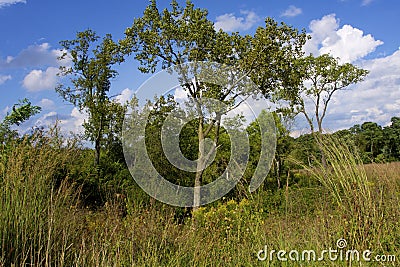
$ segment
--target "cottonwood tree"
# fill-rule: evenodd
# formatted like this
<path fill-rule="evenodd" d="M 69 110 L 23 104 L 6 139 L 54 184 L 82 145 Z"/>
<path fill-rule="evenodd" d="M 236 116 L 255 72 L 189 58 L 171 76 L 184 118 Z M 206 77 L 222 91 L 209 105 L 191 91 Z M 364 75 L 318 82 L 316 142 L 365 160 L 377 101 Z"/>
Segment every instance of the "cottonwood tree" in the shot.
<path fill-rule="evenodd" d="M 267 19 L 265 28 L 260 27 L 255 37 L 247 35 L 243 36 L 238 33 L 229 34 L 221 30 L 217 32 L 214 27 L 214 23 L 207 18 L 208 13 L 206 9 L 195 8 L 191 2 L 187 1 L 185 7 L 180 7 L 176 1 L 172 1 L 170 10 L 166 9 L 159 11 L 155 0 L 145 9 L 143 16 L 135 19 L 133 25 L 126 30 L 126 38 L 120 42 L 126 51 L 133 54 L 140 63 L 139 70 L 146 73 L 175 66 L 182 77 L 182 87 L 187 93 L 197 112 L 198 121 L 197 125 L 198 145 L 198 166 L 195 179 L 194 207 L 200 206 L 200 188 L 203 178 L 204 169 L 202 168 L 208 160 L 210 153 L 205 153 L 204 140 L 213 133 L 214 150 L 218 147 L 221 118 L 230 109 L 234 109 L 247 97 L 251 95 L 257 95 L 261 89 L 273 88 L 284 72 L 279 72 L 283 64 L 289 70 L 285 51 L 292 50 L 284 46 L 289 44 L 285 40 L 291 41 L 302 38 L 298 32 L 288 27 L 280 27 L 271 19 Z M 187 70 L 181 67 L 185 63 L 202 61 L 237 68 L 239 72 L 233 73 L 227 78 L 235 81 L 228 86 L 221 86 L 210 83 L 203 82 L 198 79 L 187 79 Z M 203 98 L 213 98 L 225 104 L 230 108 L 214 112 L 210 118 L 206 118 L 207 112 L 201 107 Z M 243 86 L 240 71 L 253 79 L 263 77 L 264 83 L 257 87 L 252 88 Z M 265 67 L 264 72 L 256 72 Z"/>
<path fill-rule="evenodd" d="M 304 82 L 295 90 L 290 93 L 283 91 L 281 98 L 289 101 L 290 105 L 294 112 L 303 114 L 310 128 L 311 133 L 315 136 L 323 133 L 323 121 L 327 115 L 328 106 L 331 101 L 334 94 L 349 87 L 351 85 L 362 81 L 369 72 L 349 63 L 340 64 L 338 59 L 326 54 L 320 56 L 316 57 L 312 55 L 303 58 L 298 61 L 297 68 Z M 326 166 L 325 158 L 322 153 L 323 166 Z M 307 100 L 312 103 L 311 107 L 307 106 Z"/>
<path fill-rule="evenodd" d="M 92 30 L 86 30 L 77 33 L 76 39 L 61 41 L 60 44 L 64 49 L 64 53 L 60 56 L 59 60 L 64 60 L 68 58 L 72 61 L 72 65 L 68 67 L 64 66 L 60 67 L 60 71 L 59 75 L 70 77 L 71 85 L 58 84 L 56 90 L 64 99 L 88 114 L 88 119 L 84 124 L 86 138 L 94 143 L 95 151 L 95 165 L 98 166 L 100 161 L 100 152 L 105 136 L 109 129 L 115 114 L 111 111 L 118 108 L 112 106 L 117 104 L 111 101 L 108 95 L 111 83 L 110 80 L 117 76 L 117 71 L 113 69 L 114 65 L 123 61 L 123 56 L 117 43 L 112 40 L 112 36 L 108 34 L 102 39 Z"/>
<path fill-rule="evenodd" d="M 349 87 L 350 85 L 355 84 L 363 80 L 369 72 L 350 63 L 340 64 L 338 59 L 326 54 L 316 57 L 310 55 L 301 60 L 304 73 L 304 82 L 298 89 L 291 99 L 289 99 L 297 112 L 302 113 L 305 117 L 312 133 L 316 132 L 323 133 L 323 121 L 326 117 L 328 106 L 331 101 L 334 94 Z M 306 100 L 311 100 L 312 104 L 312 108 L 306 107 Z"/>

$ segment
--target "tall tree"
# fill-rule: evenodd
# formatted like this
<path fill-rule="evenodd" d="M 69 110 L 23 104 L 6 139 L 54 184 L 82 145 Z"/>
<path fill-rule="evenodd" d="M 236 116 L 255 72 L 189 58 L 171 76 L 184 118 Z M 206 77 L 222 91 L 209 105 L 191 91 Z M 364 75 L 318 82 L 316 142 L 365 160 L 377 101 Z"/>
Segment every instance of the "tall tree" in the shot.
<path fill-rule="evenodd" d="M 157 7 L 156 1 L 152 0 L 150 4 L 146 9 L 142 17 L 136 18 L 132 26 L 126 30 L 126 38 L 120 42 L 127 51 L 134 53 L 135 58 L 141 63 L 139 69 L 143 72 L 153 72 L 160 68 L 175 66 L 179 68 L 182 64 L 190 62 L 209 62 L 232 66 L 245 73 L 244 76 L 257 77 L 253 72 L 260 69 L 261 63 L 265 66 L 270 63 L 270 68 L 278 69 L 284 57 L 284 53 L 279 53 L 284 47 L 283 42 L 278 42 L 279 39 L 285 40 L 299 38 L 292 30 L 290 37 L 286 38 L 286 33 L 270 19 L 266 21 L 266 28 L 259 28 L 257 41 L 251 36 L 242 36 L 237 33 L 229 34 L 221 30 L 216 32 L 213 22 L 207 18 L 207 10 L 197 8 L 188 0 L 185 7 L 180 7 L 175 0 L 171 1 L 171 10 L 166 9 L 160 12 Z M 218 148 L 221 118 L 228 111 L 226 109 L 214 113 L 212 118 L 206 123 L 206 115 L 201 105 L 203 98 L 212 98 L 224 103 L 232 109 L 241 103 L 240 97 L 246 98 L 251 95 L 255 95 L 259 92 L 256 87 L 251 90 L 247 87 L 239 86 L 240 80 L 238 73 L 231 73 L 232 79 L 236 79 L 232 86 L 218 86 L 201 82 L 197 79 L 187 79 L 183 77 L 182 86 L 186 91 L 197 111 L 198 121 L 197 127 L 198 143 L 198 166 L 195 179 L 194 207 L 200 206 L 200 187 L 203 179 L 204 167 L 210 154 L 205 152 L 204 139 L 213 135 L 214 149 Z M 275 81 L 278 74 L 274 76 L 270 73 L 263 73 L 266 81 Z M 269 42 L 267 38 L 272 38 L 275 42 Z M 268 49 L 275 51 L 267 54 Z M 185 73 L 185 69 L 180 69 L 181 73 Z M 259 59 L 267 59 L 267 63 Z"/>
<path fill-rule="evenodd" d="M 72 66 L 68 67 L 64 66 L 60 68 L 60 76 L 69 76 L 73 85 L 58 84 L 56 90 L 64 99 L 88 114 L 88 121 L 84 123 L 85 133 L 88 140 L 94 142 L 95 150 L 95 165 L 98 166 L 100 161 L 100 153 L 105 134 L 112 120 L 111 107 L 112 104 L 107 93 L 109 92 L 112 78 L 116 77 L 117 73 L 113 68 L 114 65 L 123 61 L 123 57 L 118 44 L 112 40 L 112 36 L 108 34 L 100 41 L 100 37 L 92 30 L 88 30 L 81 32 L 77 32 L 76 39 L 61 41 L 60 43 L 65 50 L 60 60 L 70 58 L 72 62 Z"/>
<path fill-rule="evenodd" d="M 283 95 L 288 96 L 293 96 L 301 83 L 304 75 L 301 66 L 303 66 L 300 59 L 304 54 L 302 49 L 308 37 L 304 30 L 300 31 L 282 22 L 279 24 L 271 18 L 266 18 L 264 27 L 258 27 L 253 37 L 248 37 L 249 45 L 241 63 L 243 69 L 250 71 L 250 75 L 253 82 L 257 84 L 262 93 L 267 99 L 276 100 L 281 99 Z"/>

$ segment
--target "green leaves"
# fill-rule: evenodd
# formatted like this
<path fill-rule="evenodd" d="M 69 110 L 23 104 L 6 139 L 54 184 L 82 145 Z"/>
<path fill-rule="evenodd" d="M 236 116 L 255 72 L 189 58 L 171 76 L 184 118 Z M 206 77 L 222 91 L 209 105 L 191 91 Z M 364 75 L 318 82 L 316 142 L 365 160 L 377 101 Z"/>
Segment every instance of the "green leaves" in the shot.
<path fill-rule="evenodd" d="M 346 63 L 341 65 L 338 60 L 329 55 L 325 54 L 317 57 L 311 55 L 303 59 L 302 61 L 304 65 L 305 79 L 312 81 L 312 86 L 305 92 L 308 94 L 317 94 L 324 91 L 329 93 L 330 91 L 342 89 L 352 84 L 362 81 L 368 73 L 368 71 L 359 68 L 349 63 Z"/>
<path fill-rule="evenodd" d="M 13 105 L 11 112 L 7 113 L 7 114 L 2 122 L 0 122 L 0 148 L 5 144 L 14 139 L 18 138 L 18 130 L 11 130 L 11 126 L 15 125 L 19 126 L 22 123 L 28 120 L 28 119 L 41 111 L 41 107 L 32 105 L 30 101 L 26 98 L 22 99 L 24 100 L 19 100 L 19 103 Z M 1 152 L 0 154 L 0 160 L 1 158 Z"/>
<path fill-rule="evenodd" d="M 212 22 L 207 19 L 208 11 L 201 9 L 195 9 L 193 4 L 189 0 L 186 4 L 185 8 L 180 7 L 176 1 L 172 1 L 171 5 L 172 10 L 165 9 L 161 13 L 158 9 L 154 0 L 145 10 L 141 18 L 136 18 L 132 26 L 125 31 L 126 38 L 120 42 L 126 51 L 135 53 L 135 57 L 140 63 L 139 70 L 146 73 L 155 71 L 160 62 L 162 68 L 165 68 L 190 61 L 203 61 L 207 60 L 214 47 L 215 33 Z"/>
<path fill-rule="evenodd" d="M 279 24 L 271 18 L 265 19 L 265 26 L 257 28 L 255 35 L 252 37 L 248 36 L 247 39 L 249 42 L 246 52 L 243 56 L 243 61 L 242 65 L 244 69 L 251 71 L 251 78 L 259 87 L 266 98 L 275 97 L 281 98 L 279 95 L 289 94 L 293 88 L 297 88 L 302 81 L 301 71 L 298 67 L 298 59 L 303 55 L 302 48 L 307 38 L 304 30 L 300 32 L 296 29 L 283 23 Z"/>
<path fill-rule="evenodd" d="M 119 45 L 112 40 L 112 36 L 108 34 L 99 42 L 100 37 L 92 30 L 87 30 L 82 32 L 78 32 L 75 40 L 66 40 L 60 42 L 65 51 L 59 59 L 62 60 L 70 57 L 72 62 L 72 67 L 61 66 L 59 76 L 69 76 L 73 86 L 57 85 L 56 91 L 67 101 L 79 107 L 81 110 L 87 107 L 96 99 L 104 99 L 106 94 L 109 90 L 110 85 L 109 80 L 117 76 L 117 72 L 112 67 L 114 64 L 124 62 L 123 54 Z"/>
<path fill-rule="evenodd" d="M 13 105 L 11 113 L 7 114 L 2 124 L 3 125 L 7 127 L 7 128 L 12 125 L 19 125 L 23 122 L 29 119 L 30 117 L 35 115 L 41 111 L 41 107 L 37 106 L 33 106 L 30 101 L 26 98 L 22 99 L 24 100 L 19 100 L 19 103 Z"/>
<path fill-rule="evenodd" d="M 61 67 L 59 75 L 70 77 L 71 85 L 65 85 L 61 84 L 57 86 L 56 90 L 63 99 L 80 108 L 80 110 L 88 113 L 88 120 L 83 125 L 85 129 L 86 138 L 95 143 L 96 157 L 96 165 L 98 165 L 100 157 L 100 150 L 106 134 L 109 140 L 113 139 L 112 135 L 117 134 L 112 132 L 110 129 L 116 130 L 122 128 L 113 123 L 118 120 L 122 125 L 122 120 L 124 112 L 122 107 L 118 104 L 111 101 L 107 95 L 110 89 L 111 84 L 110 79 L 117 77 L 117 71 L 113 69 L 113 66 L 124 61 L 124 51 L 119 44 L 112 40 L 112 36 L 108 33 L 100 42 L 100 37 L 91 29 L 77 33 L 76 39 L 63 41 L 60 42 L 65 51 L 59 59 L 61 60 L 70 57 L 73 65 L 69 67 Z"/>
<path fill-rule="evenodd" d="M 357 67 L 349 63 L 340 64 L 338 59 L 334 58 L 327 54 L 316 57 L 312 55 L 298 59 L 296 64 L 297 72 L 302 82 L 297 88 L 293 88 L 290 93 L 285 93 L 278 95 L 284 100 L 289 101 L 291 107 L 295 109 L 299 113 L 303 113 L 305 116 L 312 132 L 314 132 L 314 122 L 317 121 L 318 131 L 322 134 L 322 122 L 325 117 L 328 105 L 331 100 L 333 95 L 336 91 L 344 89 L 351 85 L 362 81 L 368 73 L 368 71 Z M 305 99 L 311 99 L 314 106 L 310 109 L 306 106 Z"/>

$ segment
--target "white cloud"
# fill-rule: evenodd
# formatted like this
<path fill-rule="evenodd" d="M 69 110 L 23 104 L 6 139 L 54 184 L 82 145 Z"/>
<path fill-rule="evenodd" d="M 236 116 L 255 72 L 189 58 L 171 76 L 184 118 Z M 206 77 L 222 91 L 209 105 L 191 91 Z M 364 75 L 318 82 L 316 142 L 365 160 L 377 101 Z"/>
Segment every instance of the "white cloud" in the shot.
<path fill-rule="evenodd" d="M 74 107 L 71 112 L 69 120 L 65 120 L 61 122 L 68 127 L 64 127 L 69 130 L 71 132 L 78 133 L 82 133 L 84 132 L 83 123 L 88 120 L 88 116 L 87 112 L 83 111 L 81 112 L 77 109 L 79 108 Z"/>
<path fill-rule="evenodd" d="M 54 89 L 56 85 L 57 81 L 57 78 L 58 68 L 52 67 L 50 67 L 45 70 L 47 71 L 37 70 L 33 70 L 27 75 L 25 77 L 23 81 L 23 85 L 27 90 L 32 92 L 34 91 L 38 91 L 50 89 Z"/>
<path fill-rule="evenodd" d="M 52 110 L 55 108 L 55 104 L 54 101 L 51 100 L 46 98 L 43 98 L 38 104 L 38 106 L 42 107 L 43 110 Z"/>
<path fill-rule="evenodd" d="M 0 0 L 0 9 L 14 4 L 21 3 L 26 3 L 26 0 Z"/>
<path fill-rule="evenodd" d="M 254 26 L 256 23 L 260 21 L 260 18 L 255 12 L 251 11 L 243 10 L 239 12 L 245 17 L 236 17 L 233 13 L 229 13 L 218 16 L 214 25 L 214 28 L 217 30 L 221 29 L 225 31 L 229 31 L 233 32 L 234 31 L 247 30 Z"/>
<path fill-rule="evenodd" d="M 133 95 L 133 91 L 131 89 L 127 88 L 126 88 L 115 98 L 116 102 L 121 104 L 125 104 L 130 101 Z"/>
<path fill-rule="evenodd" d="M 188 99 L 188 94 L 183 88 L 179 87 L 180 88 L 176 88 L 174 92 L 174 100 L 178 102 L 187 101 Z"/>
<path fill-rule="evenodd" d="M 71 133 L 76 134 L 81 134 L 85 131 L 82 125 L 88 118 L 87 112 L 80 112 L 75 106 L 71 111 L 69 115 L 58 114 L 56 111 L 51 111 L 39 117 L 34 123 L 34 127 L 45 127 L 43 128 L 51 127 L 57 122 L 61 129 L 62 133 L 67 135 Z M 24 127 L 28 129 L 30 125 L 25 123 Z"/>
<path fill-rule="evenodd" d="M 364 57 L 375 50 L 378 46 L 383 44 L 383 42 L 379 40 L 375 40 L 371 34 L 366 35 L 360 30 L 349 25 L 345 25 L 339 29 L 339 20 L 337 19 L 335 14 L 325 15 L 321 20 L 312 20 L 309 26 L 311 33 L 312 39 L 307 42 L 304 48 L 307 55 L 311 53 L 316 56 L 321 54 L 328 53 L 335 57 L 339 57 L 342 63 L 347 62 L 353 62 L 363 58 Z"/>
<path fill-rule="evenodd" d="M 66 66 L 70 65 L 70 59 L 68 58 L 62 61 L 58 60 L 58 57 L 61 56 L 64 51 L 63 50 L 51 49 L 50 43 L 43 43 L 39 45 L 32 45 L 27 48 L 22 50 L 17 56 L 7 56 L 6 59 L 0 59 L 0 69 L 19 68 L 30 68 L 48 66 L 58 66 L 62 65 Z"/>
<path fill-rule="evenodd" d="M 361 124 L 367 121 L 376 122 L 382 126 L 387 125 L 391 117 L 400 116 L 400 49 L 391 55 L 386 57 L 366 60 L 360 62 L 361 67 L 370 71 L 370 73 L 363 82 L 355 85 L 349 90 L 338 92 L 334 97 L 331 104 L 328 108 L 328 114 L 324 125 L 326 129 L 334 130 L 348 128 L 355 124 Z"/>
<path fill-rule="evenodd" d="M 0 75 L 0 85 L 5 83 L 7 81 L 12 79 L 11 75 Z"/>
<path fill-rule="evenodd" d="M 294 17 L 299 15 L 302 14 L 302 9 L 297 7 L 293 5 L 290 5 L 281 15 L 281 17 Z"/>

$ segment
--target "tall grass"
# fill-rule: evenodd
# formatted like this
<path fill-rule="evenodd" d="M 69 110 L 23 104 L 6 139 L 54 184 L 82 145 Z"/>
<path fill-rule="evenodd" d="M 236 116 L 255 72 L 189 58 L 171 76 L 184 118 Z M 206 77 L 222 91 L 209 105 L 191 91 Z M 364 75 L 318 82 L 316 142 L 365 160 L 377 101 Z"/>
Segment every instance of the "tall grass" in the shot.
<path fill-rule="evenodd" d="M 12 145 L 6 150 L 1 151 L 3 166 L 0 170 L 0 187 L 2 191 L 0 202 L 0 266 L 308 266 L 349 266 L 348 262 L 299 262 L 265 261 L 257 260 L 257 252 L 266 246 L 271 250 L 294 250 L 312 249 L 318 252 L 330 248 L 336 248 L 336 239 L 345 238 L 350 249 L 372 249 L 375 253 L 396 254 L 400 244 L 400 181 L 399 176 L 400 164 L 363 166 L 350 148 L 333 139 L 320 140 L 330 168 L 320 166 L 306 171 L 317 179 L 320 183 L 303 183 L 276 191 L 259 190 L 248 199 L 236 200 L 225 199 L 201 208 L 183 222 L 176 219 L 176 210 L 172 207 L 156 202 L 142 202 L 127 198 L 123 204 L 120 200 L 107 199 L 107 205 L 94 211 L 79 205 L 77 188 L 69 182 L 69 167 L 79 156 L 81 152 L 74 142 L 68 142 L 58 137 L 57 131 L 45 135 L 38 134 Z M 127 216 L 121 215 L 120 205 L 126 205 Z M 396 266 L 396 263 L 386 263 L 386 266 Z M 361 266 L 377 266 L 372 263 Z"/>
<path fill-rule="evenodd" d="M 395 176 L 389 177 L 378 171 L 377 167 L 372 169 L 375 173 L 369 176 L 360 157 L 352 148 L 344 144 L 338 139 L 331 136 L 326 136 L 322 137 L 318 137 L 318 141 L 328 163 L 327 168 L 321 164 L 315 168 L 308 169 L 328 191 L 333 198 L 335 208 L 341 217 L 342 235 L 349 241 L 352 247 L 362 248 L 366 248 L 372 245 L 380 245 L 380 240 L 383 234 L 390 234 L 387 230 L 388 220 L 394 217 L 399 218 L 399 212 L 400 198 L 393 193 L 399 192 L 399 180 Z"/>
<path fill-rule="evenodd" d="M 57 135 L 55 128 L 47 137 L 39 131 L 32 136 L 8 145 L 0 152 L 3 156 L 4 167 L 0 177 L 1 196 L 0 201 L 0 266 L 9 266 L 13 264 L 17 266 L 52 266 L 65 260 L 72 243 L 71 238 L 75 234 L 71 229 L 73 222 L 73 211 L 70 206 L 76 196 L 68 182 L 60 177 L 63 167 L 74 158 L 77 151 L 74 143 L 62 144 Z"/>

